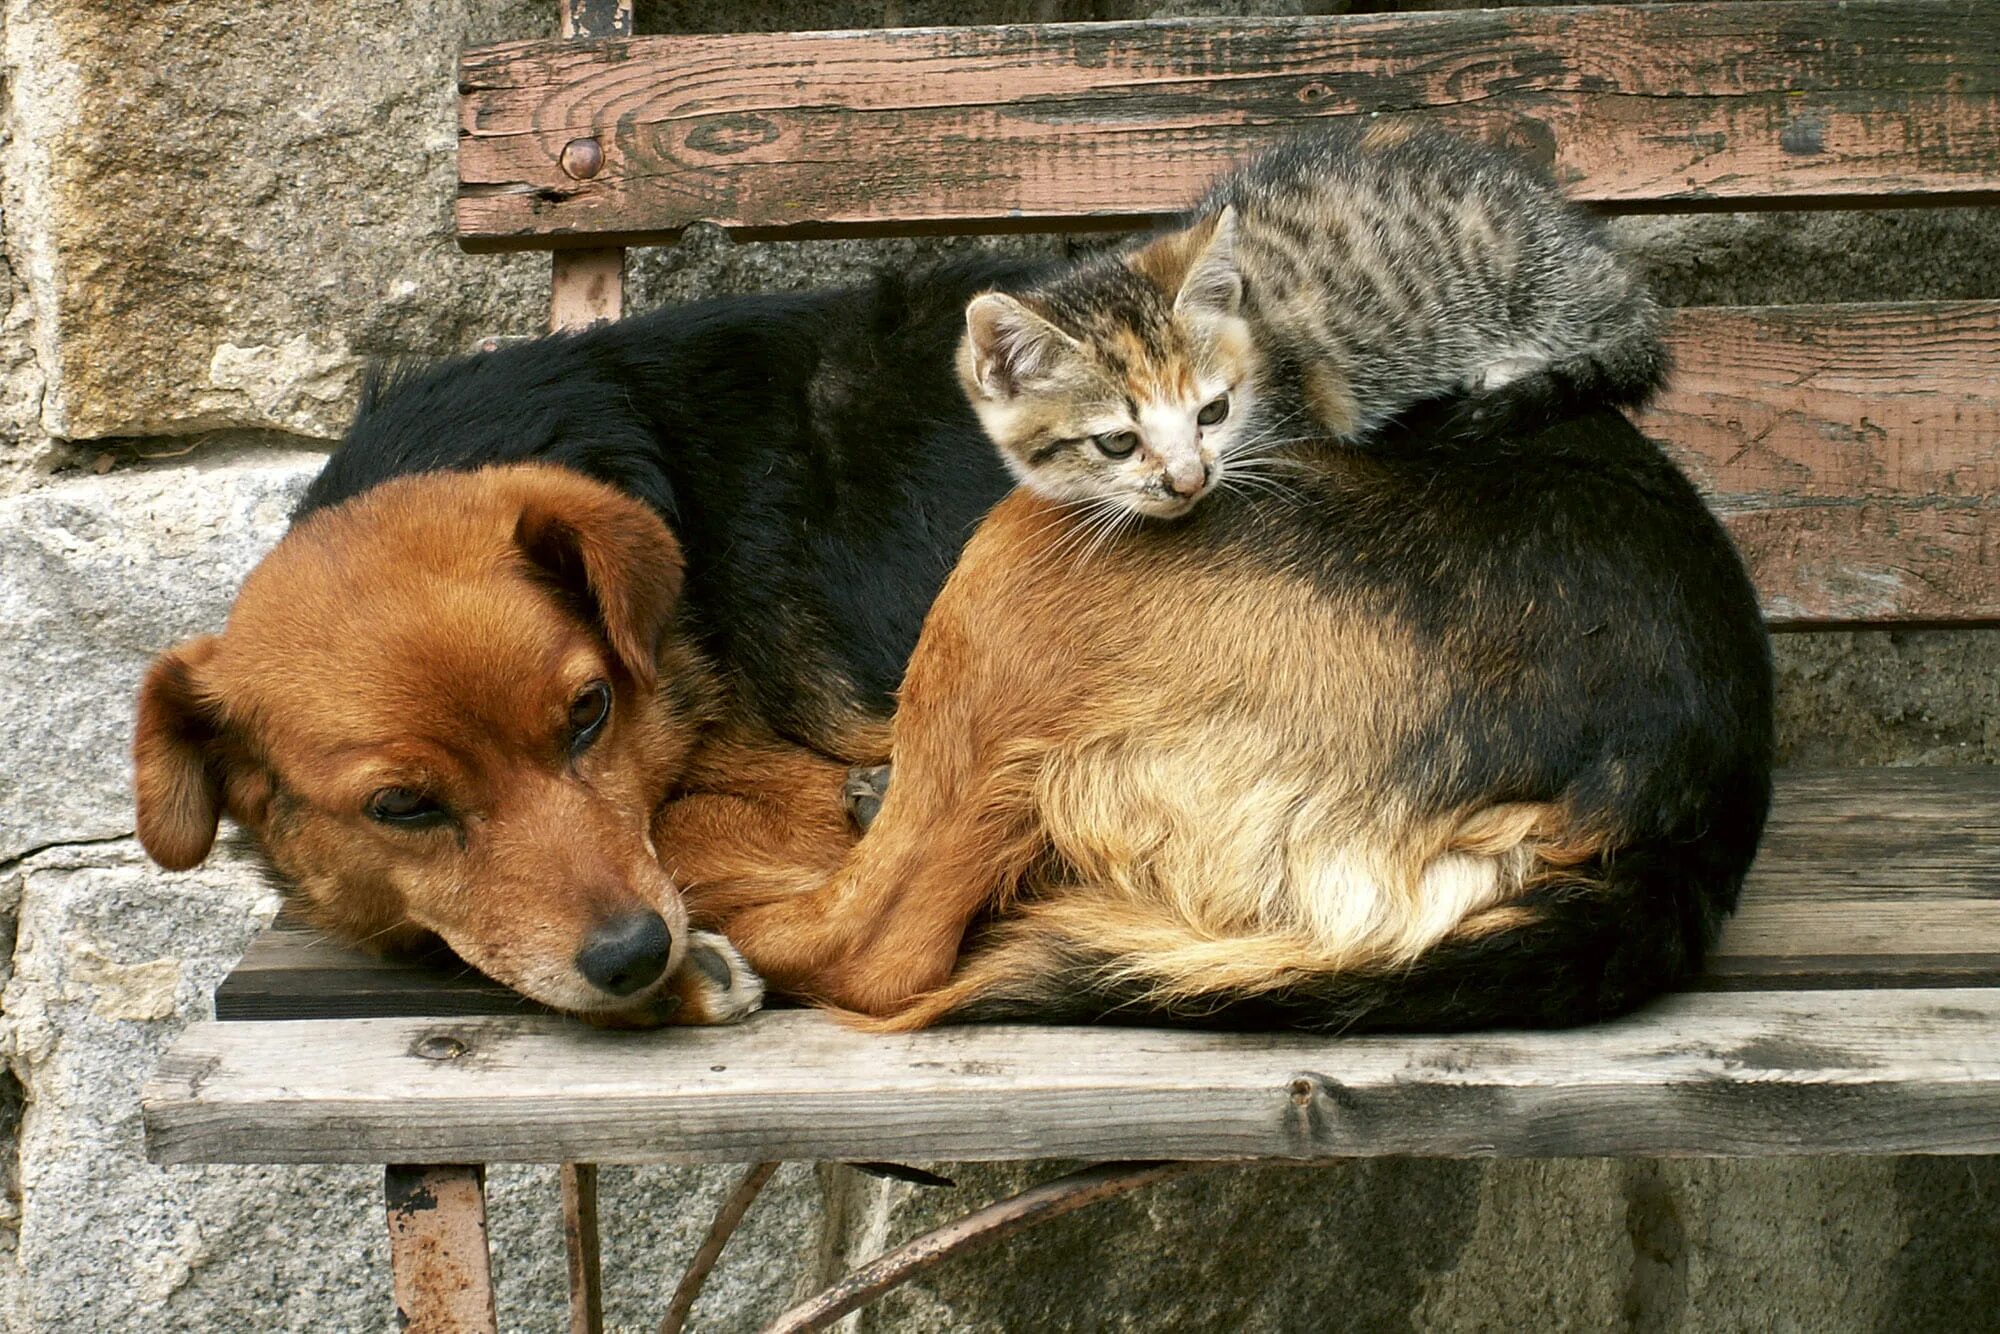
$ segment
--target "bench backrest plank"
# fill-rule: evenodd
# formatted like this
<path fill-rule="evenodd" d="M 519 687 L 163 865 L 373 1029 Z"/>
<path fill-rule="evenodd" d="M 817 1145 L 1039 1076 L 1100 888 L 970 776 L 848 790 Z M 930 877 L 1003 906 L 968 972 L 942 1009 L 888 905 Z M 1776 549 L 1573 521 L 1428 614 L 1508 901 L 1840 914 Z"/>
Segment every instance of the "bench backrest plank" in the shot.
<path fill-rule="evenodd" d="M 699 221 L 754 235 L 857 234 L 1119 224 L 1178 211 L 1214 172 L 1315 116 L 1418 111 L 1482 137 L 1507 140 L 1545 159 L 1580 198 L 1636 209 L 1991 199 L 2000 191 L 2000 29 L 1984 0 L 1861 0 L 1836 7 L 1810 0 L 1548 8 L 1302 19 L 1195 20 L 858 32 L 649 37 L 609 43 L 529 42 L 468 50 L 461 65 L 459 238 L 471 249 L 656 243 Z M 561 163 L 568 143 L 595 136 L 602 167 L 582 179 Z"/>
<path fill-rule="evenodd" d="M 2000 30 L 1977 0 L 1771 1 L 1272 19 L 692 36 L 516 43 L 467 51 L 462 64 L 459 237 L 468 248 L 569 248 L 669 240 L 697 221 L 753 236 L 1130 225 L 1179 210 L 1223 166 L 1316 116 L 1420 112 L 1549 160 L 1578 196 L 1627 209 L 2000 201 Z M 2000 302 L 1677 311 L 1674 383 L 1643 421 L 1701 484 L 1746 555 L 1774 628 L 2000 622 Z M 563 156 L 581 138 L 602 150 L 594 173 Z"/>
<path fill-rule="evenodd" d="M 1753 308 L 1688 308 L 1673 313 L 1675 370 L 1667 390 L 1640 420 L 1648 435 L 1667 443 L 1729 527 L 1758 585 L 1767 615 L 1776 628 L 2000 621 L 2000 301 Z"/>

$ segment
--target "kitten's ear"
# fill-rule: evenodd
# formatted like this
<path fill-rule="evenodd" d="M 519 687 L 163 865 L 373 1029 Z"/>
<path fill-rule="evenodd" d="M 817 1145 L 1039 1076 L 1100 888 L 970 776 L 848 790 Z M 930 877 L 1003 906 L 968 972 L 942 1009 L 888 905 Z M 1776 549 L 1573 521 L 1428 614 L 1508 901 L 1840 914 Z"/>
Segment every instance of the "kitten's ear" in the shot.
<path fill-rule="evenodd" d="M 1188 247 L 1192 252 L 1175 300 L 1175 310 L 1192 310 L 1217 315 L 1235 315 L 1242 300 L 1243 284 L 1235 253 L 1237 214 L 1232 205 L 1223 209 L 1211 222 L 1205 244 Z"/>
<path fill-rule="evenodd" d="M 973 299 L 966 309 L 967 339 L 973 378 L 988 398 L 1008 398 L 1020 393 L 1025 385 L 1045 376 L 1060 359 L 1079 350 L 1075 341 L 1017 299 L 1001 293 L 987 293 Z"/>

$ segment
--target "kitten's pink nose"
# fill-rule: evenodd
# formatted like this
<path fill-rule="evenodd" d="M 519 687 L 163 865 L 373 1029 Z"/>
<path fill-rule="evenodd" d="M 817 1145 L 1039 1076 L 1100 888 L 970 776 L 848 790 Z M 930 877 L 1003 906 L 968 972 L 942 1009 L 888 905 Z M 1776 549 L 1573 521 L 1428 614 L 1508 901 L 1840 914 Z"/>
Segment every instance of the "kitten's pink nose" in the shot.
<path fill-rule="evenodd" d="M 1184 498 L 1191 498 L 1199 494 L 1206 486 L 1212 474 L 1212 467 L 1200 458 L 1173 461 L 1165 470 L 1169 487 L 1175 494 Z"/>

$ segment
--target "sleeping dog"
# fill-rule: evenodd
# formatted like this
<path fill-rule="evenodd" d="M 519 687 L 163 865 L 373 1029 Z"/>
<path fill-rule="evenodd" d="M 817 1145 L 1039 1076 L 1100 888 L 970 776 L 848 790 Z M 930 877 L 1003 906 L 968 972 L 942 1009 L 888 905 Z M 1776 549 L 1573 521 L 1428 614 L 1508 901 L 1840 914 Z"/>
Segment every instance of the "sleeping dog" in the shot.
<path fill-rule="evenodd" d="M 703 883 L 724 908 L 735 884 L 809 886 L 837 865 L 851 838 L 840 795 L 848 764 L 885 759 L 891 698 L 930 602 L 978 520 L 1011 484 L 964 401 L 949 360 L 970 295 L 1023 276 L 1022 266 L 989 259 L 851 289 L 706 302 L 388 378 L 371 386 L 348 436 L 304 497 L 289 533 L 248 579 L 224 629 L 162 653 L 141 687 L 135 742 L 139 838 L 161 865 L 186 868 L 206 856 L 223 813 L 251 832 L 290 885 L 301 913 L 335 937 L 385 950 L 442 940 L 487 974 L 546 1004 L 609 1022 L 708 1022 L 754 1008 L 757 983 L 721 938 L 691 934 L 676 883 Z"/>
<path fill-rule="evenodd" d="M 137 742 L 140 837 L 164 865 L 200 860 L 224 811 L 255 833 L 317 922 L 344 939 L 396 946 L 436 935 L 489 974 L 544 1002 L 606 1022 L 713 1022 L 754 1008 L 759 984 L 715 926 L 783 988 L 902 1028 L 961 1018 L 1134 1019 L 1333 1028 L 1575 1023 L 1625 1010 L 1696 969 L 1753 856 L 1769 796 L 1771 668 L 1753 593 L 1724 533 L 1664 457 L 1613 412 L 1586 415 L 1528 435 L 1470 439 L 1415 417 L 1373 452 L 1300 441 L 1280 494 L 1220 494 L 1192 518 L 1079 553 L 1068 513 L 1021 494 L 995 508 L 924 621 L 951 562 L 1007 484 L 946 372 L 966 296 L 1003 275 L 956 269 L 903 287 L 711 305 L 464 363 L 380 390 L 305 502 L 296 528 L 248 581 L 224 631 L 163 654 L 143 687 Z M 895 777 L 871 833 L 852 849 L 840 793 L 847 766 L 888 755 L 888 702 L 914 645 L 894 729 Z"/>
<path fill-rule="evenodd" d="M 1310 439 L 1284 446 L 1273 486 L 1219 492 L 1182 523 L 1142 526 L 1080 549 L 1082 517 L 1021 490 L 988 516 L 931 610 L 898 701 L 892 782 L 868 833 L 819 889 L 736 903 L 724 927 L 767 980 L 898 1030 L 963 1019 L 1157 1022 L 1343 1030 L 1576 1024 L 1620 1013 L 1691 975 L 1736 901 L 1769 806 L 1773 724 L 1770 654 L 1754 592 L 1726 534 L 1660 450 L 1609 408 L 1533 430 L 1464 435 L 1445 406 L 1393 427 L 1366 451 Z"/>

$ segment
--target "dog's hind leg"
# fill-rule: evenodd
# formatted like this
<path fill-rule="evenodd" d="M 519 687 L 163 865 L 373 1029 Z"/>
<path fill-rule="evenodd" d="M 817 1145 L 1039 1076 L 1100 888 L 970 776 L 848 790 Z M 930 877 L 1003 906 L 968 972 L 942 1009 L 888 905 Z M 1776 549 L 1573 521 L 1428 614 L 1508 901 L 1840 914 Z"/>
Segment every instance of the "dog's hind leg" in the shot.
<path fill-rule="evenodd" d="M 899 773 L 868 833 L 833 877 L 811 894 L 749 910 L 729 920 L 724 927 L 763 973 L 780 987 L 827 1003 L 872 1013 L 900 1008 L 910 997 L 938 986 L 950 975 L 967 927 L 982 913 L 1005 899 L 1042 850 L 1028 786 L 1006 768 L 984 775 L 967 792 L 940 785 L 924 764 L 899 762 Z"/>
<path fill-rule="evenodd" d="M 792 897 L 821 886 L 839 867 L 855 840 L 843 796 L 848 764 L 789 743 L 732 733 L 706 742 L 692 758 L 680 792 L 655 815 L 652 831 L 657 857 L 680 887 L 696 925 L 715 928 L 748 907 Z"/>

